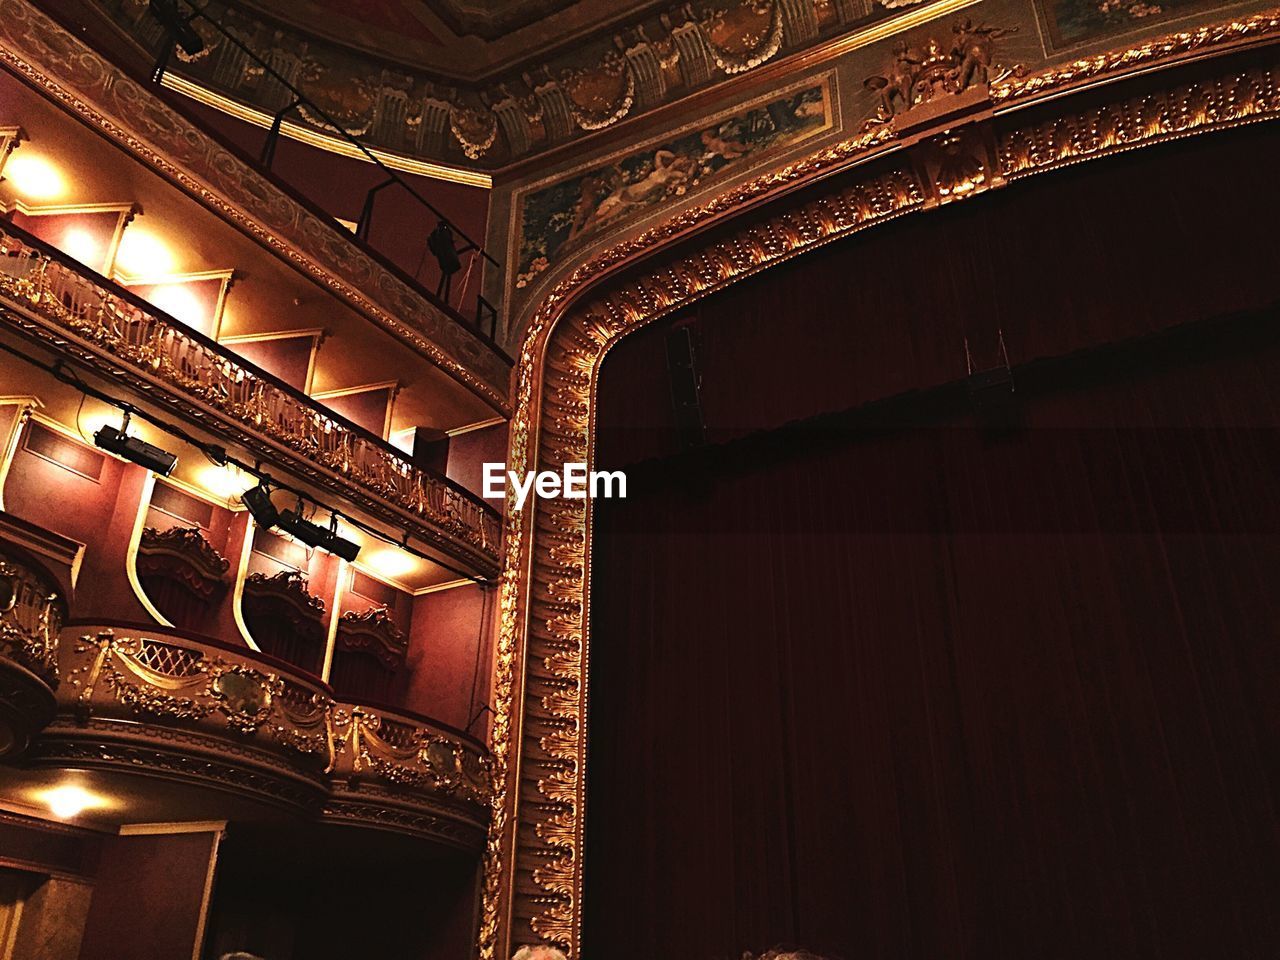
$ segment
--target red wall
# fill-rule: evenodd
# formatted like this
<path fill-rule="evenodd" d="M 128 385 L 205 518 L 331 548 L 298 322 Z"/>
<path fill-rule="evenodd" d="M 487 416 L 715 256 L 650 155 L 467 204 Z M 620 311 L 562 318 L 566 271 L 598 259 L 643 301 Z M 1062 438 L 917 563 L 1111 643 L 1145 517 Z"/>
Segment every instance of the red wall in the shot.
<path fill-rule="evenodd" d="M 127 578 L 125 561 L 147 474 L 142 468 L 105 456 L 100 477 L 96 482 L 27 451 L 20 443 L 5 485 L 5 505 L 9 512 L 87 545 L 76 589 L 75 616 L 93 616 L 149 623 L 152 619 L 135 596 Z"/>
<path fill-rule="evenodd" d="M 488 595 L 477 585 L 467 585 L 415 597 L 408 658 L 409 678 L 403 701 L 406 708 L 463 730 L 488 697 L 494 602 L 492 590 Z M 483 736 L 483 722 L 477 722 L 472 734 Z"/>
<path fill-rule="evenodd" d="M 217 835 L 212 832 L 170 835 L 106 837 L 104 845 L 79 960 L 122 960 L 126 944 L 128 960 L 186 960 L 192 956 L 203 910 L 206 881 L 217 846 Z"/>
<path fill-rule="evenodd" d="M 384 172 L 367 161 L 340 156 L 283 136 L 279 139 L 272 167 L 273 174 L 331 216 L 357 222 L 369 190 L 386 179 Z M 403 189 L 397 186 L 379 191 L 369 245 L 410 275 L 416 275 L 426 249 L 426 239 L 437 220 Z M 401 172 L 400 176 L 450 220 L 456 228 L 483 245 L 489 204 L 488 190 Z M 268 131 L 191 101 L 181 105 L 200 124 L 225 138 L 257 159 Z M 423 283 L 434 291 L 436 274 L 430 254 L 420 275 Z M 479 263 L 468 287 L 473 295 L 479 288 Z M 457 304 L 461 275 L 455 279 L 453 303 Z M 475 305 L 472 299 L 462 313 L 472 317 Z"/>
<path fill-rule="evenodd" d="M 507 458 L 508 434 L 508 423 L 504 422 L 491 427 L 470 431 L 450 438 L 448 463 L 446 473 L 448 477 L 478 496 L 483 496 L 483 466 L 484 462 L 505 463 Z M 503 497 L 488 499 L 499 510 L 503 510 Z"/>

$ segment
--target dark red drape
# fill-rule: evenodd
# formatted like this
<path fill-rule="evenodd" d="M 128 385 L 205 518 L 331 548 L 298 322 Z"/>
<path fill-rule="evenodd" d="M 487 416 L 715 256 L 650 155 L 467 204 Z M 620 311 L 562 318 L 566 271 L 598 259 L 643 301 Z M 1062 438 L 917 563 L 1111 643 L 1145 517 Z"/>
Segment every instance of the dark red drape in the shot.
<path fill-rule="evenodd" d="M 1025 289 L 1013 316 L 1036 300 L 1085 312 L 1073 335 L 1051 332 L 1080 357 L 1016 370 L 1021 427 L 995 434 L 978 426 L 962 389 L 897 404 L 910 425 L 887 429 L 831 424 L 714 454 L 659 461 L 634 474 L 628 500 L 595 502 L 584 957 L 726 960 L 785 941 L 844 958 L 1272 957 L 1280 954 L 1280 751 L 1280 590 L 1280 502 L 1280 343 L 1273 312 L 1209 324 L 1219 304 L 1246 308 L 1280 294 L 1275 274 L 1235 275 L 1216 245 L 1243 241 L 1195 218 L 1195 203 L 1164 214 L 1205 246 L 1203 289 L 1174 311 L 1134 300 L 1109 336 L 1096 311 L 1116 295 L 1103 283 L 1126 237 L 1079 249 L 1042 294 Z M 739 296 L 725 312 L 709 300 L 699 320 L 718 343 L 758 322 L 757 349 L 773 350 L 769 325 Z M 610 384 L 609 358 L 602 386 L 605 426 L 644 416 L 635 377 Z M 1107 352 L 1106 341 L 1199 320 L 1198 332 Z M 808 411 L 833 407 L 831 397 L 775 367 L 783 397 L 820 394 Z M 984 324 L 1005 292 L 976 292 L 959 327 Z M 895 335 L 922 356 L 933 349 L 930 316 Z M 855 268 L 832 253 L 809 281 L 845 283 Z M 914 384 L 885 372 L 880 395 L 850 385 L 858 403 Z M 1044 187 L 1077 204 L 1080 179 L 1060 178 Z M 915 281 L 946 288 L 948 267 Z M 767 398 L 771 384 L 752 377 L 743 387 Z M 621 345 L 617 369 L 642 367 Z"/>

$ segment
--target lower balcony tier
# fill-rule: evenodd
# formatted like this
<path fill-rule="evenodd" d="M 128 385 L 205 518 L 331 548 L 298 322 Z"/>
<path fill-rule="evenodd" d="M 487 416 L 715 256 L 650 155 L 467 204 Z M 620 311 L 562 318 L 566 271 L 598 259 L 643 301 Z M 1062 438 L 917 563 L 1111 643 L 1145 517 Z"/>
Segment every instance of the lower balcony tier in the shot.
<path fill-rule="evenodd" d="M 482 847 L 489 817 L 490 759 L 482 744 L 427 719 L 363 704 L 336 702 L 329 687 L 266 654 L 219 644 L 171 629 L 80 623 L 63 628 L 57 644 L 56 714 L 19 764 L 0 770 L 5 795 L 35 805 L 73 770 L 76 781 L 102 804 L 97 818 L 109 821 L 311 819 L 409 834 L 471 851 Z"/>

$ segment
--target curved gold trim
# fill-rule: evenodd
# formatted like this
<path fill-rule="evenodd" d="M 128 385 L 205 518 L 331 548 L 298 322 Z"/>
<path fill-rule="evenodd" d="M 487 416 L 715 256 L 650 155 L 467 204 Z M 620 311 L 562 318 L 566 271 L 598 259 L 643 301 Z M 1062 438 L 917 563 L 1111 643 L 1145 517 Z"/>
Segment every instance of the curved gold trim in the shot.
<path fill-rule="evenodd" d="M 166 72 L 162 79 L 162 85 L 207 106 L 255 126 L 270 129 L 275 118 L 261 110 L 254 108 L 216 92 L 203 85 L 172 72 Z M 487 174 L 439 163 L 417 159 L 370 147 L 371 152 L 382 162 L 393 169 L 432 179 L 485 189 L 492 189 L 493 177 Z M 341 156 L 372 163 L 360 150 L 347 141 L 291 121 L 281 123 L 281 133 L 307 145 Z M 978 0 L 965 0 L 970 4 Z"/>
<path fill-rule="evenodd" d="M 878 127 L 720 195 L 596 256 L 561 280 L 535 311 L 520 351 L 508 463 L 511 470 L 557 469 L 567 461 L 594 463 L 595 390 L 601 359 L 627 333 L 754 274 L 876 224 L 978 194 L 1034 173 L 1197 134 L 1280 117 L 1280 58 L 1273 53 L 1268 66 L 1239 67 L 1219 75 L 1076 108 L 1069 101 L 1050 119 L 1022 121 L 986 110 L 937 130 L 901 139 L 891 123 Z M 479 950 L 482 960 L 491 960 L 512 946 L 514 925 L 576 953 L 580 929 L 589 639 L 590 515 L 587 501 L 531 500 L 521 509 L 508 497 L 494 681 L 496 705 L 492 749 L 496 764 L 492 824 L 486 858 Z M 1081 88 L 1204 54 L 1209 49 L 1233 50 L 1243 41 L 1273 43 L 1280 32 L 1280 15 L 1273 12 L 1211 28 L 1182 32 L 1109 57 L 1087 76 L 1051 71 L 993 91 L 1003 103 Z M 643 272 L 621 281 L 611 279 L 642 257 L 652 258 L 692 232 L 744 213 L 784 191 L 854 167 L 874 156 L 885 161 L 813 197 L 679 256 L 651 259 Z"/>
<path fill-rule="evenodd" d="M 0 510 L 4 509 L 4 499 L 5 485 L 23 434 L 26 424 L 33 412 L 44 405 L 37 396 L 0 396 L 0 408 L 11 406 L 17 407 L 14 417 L 14 421 L 0 446 Z"/>
<path fill-rule="evenodd" d="M 149 509 L 156 480 L 155 474 L 148 471 L 143 485 L 130 539 L 125 556 L 125 568 L 128 581 L 136 597 L 152 618 L 160 625 L 171 628 L 176 626 L 162 614 L 147 595 L 137 574 L 136 564 L 142 533 L 146 523 L 146 515 Z"/>
<path fill-rule="evenodd" d="M 246 509 L 244 513 L 245 523 L 244 539 L 241 546 L 240 557 L 234 584 L 232 599 L 232 615 L 237 628 L 249 649 L 258 652 L 262 651 L 253 637 L 243 617 L 242 604 L 245 582 L 252 553 L 256 524 L 252 515 Z"/>

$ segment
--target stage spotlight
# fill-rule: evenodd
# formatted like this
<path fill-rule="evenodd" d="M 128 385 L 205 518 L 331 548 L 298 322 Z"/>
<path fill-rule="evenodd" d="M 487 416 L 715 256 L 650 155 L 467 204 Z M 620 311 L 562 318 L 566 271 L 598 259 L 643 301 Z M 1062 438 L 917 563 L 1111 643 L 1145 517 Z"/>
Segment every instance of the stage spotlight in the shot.
<path fill-rule="evenodd" d="M 327 529 L 302 517 L 298 510 L 288 510 L 281 513 L 279 519 L 279 527 L 307 545 L 320 548 L 332 553 L 349 562 L 354 561 L 360 552 L 360 545 L 341 537 L 334 528 Z M 336 516 L 333 523 L 336 528 Z"/>
<path fill-rule="evenodd" d="M 280 519 L 280 514 L 272 502 L 269 489 L 265 482 L 260 482 L 257 486 L 245 491 L 241 496 L 241 500 L 259 526 L 269 528 L 276 525 Z"/>
<path fill-rule="evenodd" d="M 126 413 L 121 430 L 104 424 L 93 436 L 97 446 L 163 476 L 168 476 L 177 464 L 178 459 L 176 455 L 148 443 L 137 437 L 132 437 L 127 434 L 130 414 Z"/>

